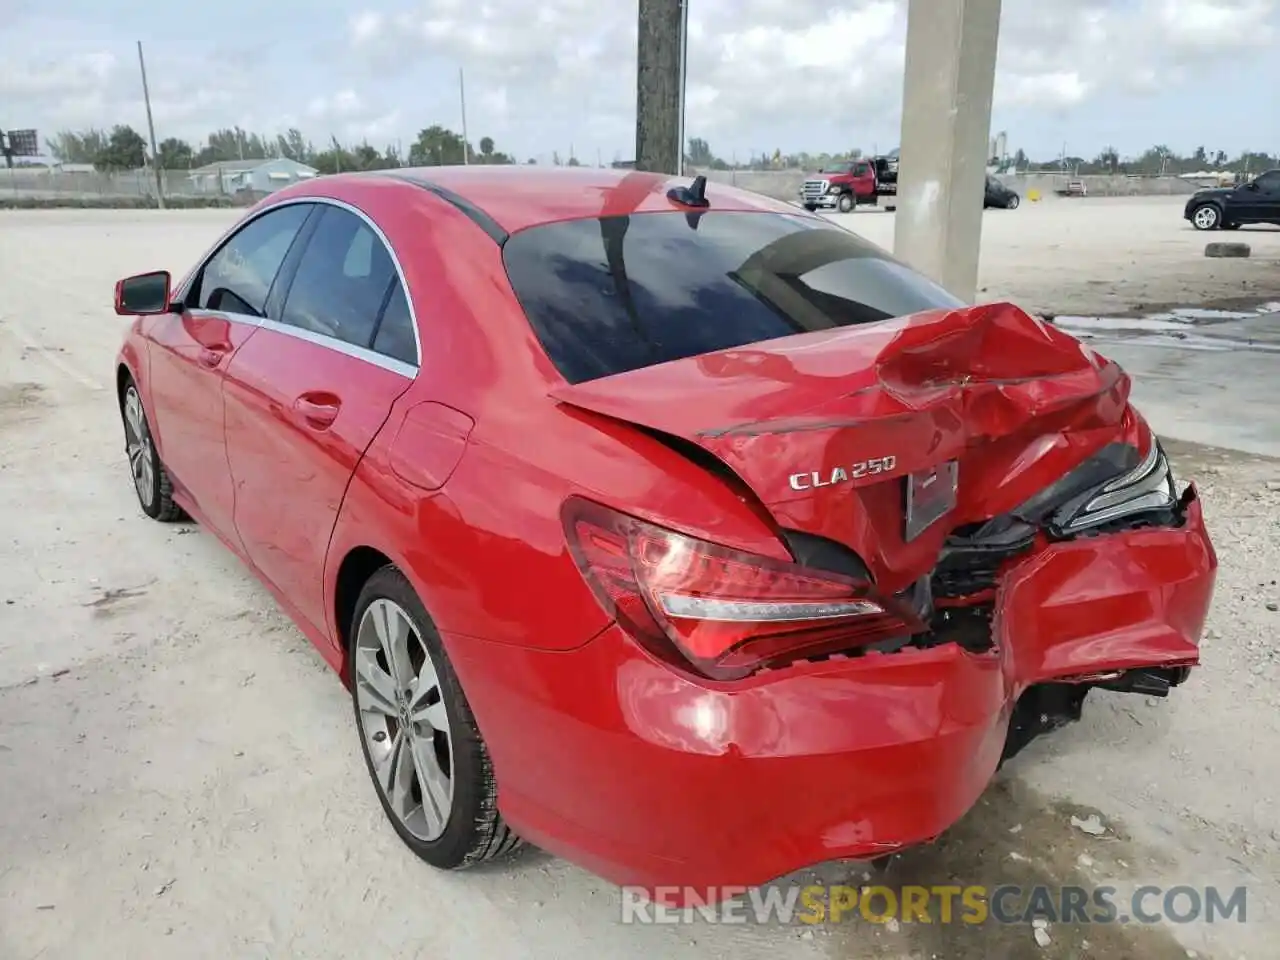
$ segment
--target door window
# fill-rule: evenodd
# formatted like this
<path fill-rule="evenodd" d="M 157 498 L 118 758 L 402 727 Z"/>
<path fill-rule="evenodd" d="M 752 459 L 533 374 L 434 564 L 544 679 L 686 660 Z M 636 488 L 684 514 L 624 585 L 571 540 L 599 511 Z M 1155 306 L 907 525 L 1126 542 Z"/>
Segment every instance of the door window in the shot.
<path fill-rule="evenodd" d="M 1280 171 L 1270 171 L 1259 176 L 1256 181 L 1261 192 L 1269 194 L 1280 194 Z"/>
<path fill-rule="evenodd" d="M 404 289 L 397 277 L 373 340 L 373 349 L 379 353 L 411 365 L 417 365 L 418 359 L 412 316 Z"/>
<path fill-rule="evenodd" d="M 327 205 L 302 255 L 280 317 L 284 323 L 354 345 L 367 348 L 371 346 L 378 318 L 395 273 L 393 262 L 382 241 L 361 218 L 344 209 Z"/>
<path fill-rule="evenodd" d="M 262 317 L 269 292 L 275 277 L 301 227 L 313 209 L 310 204 L 292 204 L 269 212 L 253 220 L 232 237 L 206 264 L 193 292 L 195 302 L 200 308 Z"/>

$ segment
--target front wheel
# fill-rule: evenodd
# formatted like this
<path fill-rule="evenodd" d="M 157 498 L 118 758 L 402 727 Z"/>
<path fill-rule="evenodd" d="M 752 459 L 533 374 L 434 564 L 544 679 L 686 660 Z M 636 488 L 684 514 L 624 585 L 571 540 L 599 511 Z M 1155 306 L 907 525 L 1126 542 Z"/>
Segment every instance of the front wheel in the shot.
<path fill-rule="evenodd" d="M 1013 194 L 1006 202 L 1006 209 L 1012 210 L 1018 208 L 1020 202 L 1020 198 L 1017 194 Z"/>
<path fill-rule="evenodd" d="M 856 203 L 856 197 L 851 193 L 842 193 L 838 200 L 838 210 L 842 213 L 848 213 L 854 210 Z"/>
<path fill-rule="evenodd" d="M 186 513 L 174 502 L 171 480 L 158 454 L 139 392 L 135 384 L 130 380 L 121 399 L 121 410 L 125 435 L 126 451 L 135 490 L 141 508 L 148 517 L 163 522 L 171 522 L 186 518 Z"/>
<path fill-rule="evenodd" d="M 488 751 L 439 636 L 411 585 L 398 569 L 388 566 L 373 574 L 361 592 L 351 626 L 348 661 L 356 723 L 367 767 L 385 814 L 405 845 L 424 861 L 440 869 L 458 869 L 514 851 L 522 840 L 506 826 L 497 809 L 497 787 Z"/>
<path fill-rule="evenodd" d="M 1203 204 L 1192 212 L 1191 221 L 1196 230 L 1207 231 L 1217 229 L 1221 223 L 1221 213 L 1214 204 Z"/>

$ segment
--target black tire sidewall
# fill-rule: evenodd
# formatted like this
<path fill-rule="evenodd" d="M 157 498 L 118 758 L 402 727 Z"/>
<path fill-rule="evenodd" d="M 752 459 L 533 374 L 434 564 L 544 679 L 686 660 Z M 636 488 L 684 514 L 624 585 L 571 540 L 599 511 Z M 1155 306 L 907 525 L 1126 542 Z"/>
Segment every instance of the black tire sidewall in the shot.
<path fill-rule="evenodd" d="M 396 567 L 388 566 L 378 571 L 368 580 L 359 597 L 347 635 L 349 639 L 346 656 L 355 728 L 372 786 L 387 819 L 401 839 L 418 857 L 440 869 L 454 869 L 466 863 L 477 844 L 477 823 L 482 817 L 488 780 L 483 748 L 470 710 L 436 628 L 406 577 Z M 433 841 L 423 841 L 408 831 L 394 814 L 378 783 L 362 729 L 354 666 L 356 630 L 366 610 L 377 599 L 391 599 L 408 613 L 420 638 L 430 653 L 436 672 L 450 727 L 452 747 L 453 800 L 444 832 Z"/>

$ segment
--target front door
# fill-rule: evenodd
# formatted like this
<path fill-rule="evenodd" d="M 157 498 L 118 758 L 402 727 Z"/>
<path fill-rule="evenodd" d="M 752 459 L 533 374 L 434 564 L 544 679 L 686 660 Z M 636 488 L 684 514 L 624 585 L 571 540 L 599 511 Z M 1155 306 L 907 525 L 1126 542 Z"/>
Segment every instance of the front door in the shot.
<path fill-rule="evenodd" d="M 1258 190 L 1250 192 L 1251 220 L 1258 222 L 1280 223 L 1280 169 L 1262 174 L 1255 181 Z"/>
<path fill-rule="evenodd" d="M 278 321 L 273 317 L 236 354 L 228 368 L 226 392 L 227 450 L 235 491 L 235 525 L 251 561 L 298 617 L 320 634 L 324 634 L 323 572 L 329 542 L 348 484 L 361 457 L 388 416 L 395 400 L 408 389 L 417 373 L 417 349 L 393 259 L 380 238 L 360 216 L 343 207 L 327 205 L 310 234 L 292 277 L 283 276 L 284 298 Z"/>
<path fill-rule="evenodd" d="M 225 448 L 223 386 L 227 364 L 258 329 L 272 283 L 311 208 L 298 204 L 269 212 L 245 225 L 225 242 L 198 271 L 183 297 L 183 313 L 158 318 L 152 327 L 149 374 L 156 438 L 162 458 L 173 482 L 212 531 L 239 547 L 233 524 L 233 495 Z"/>

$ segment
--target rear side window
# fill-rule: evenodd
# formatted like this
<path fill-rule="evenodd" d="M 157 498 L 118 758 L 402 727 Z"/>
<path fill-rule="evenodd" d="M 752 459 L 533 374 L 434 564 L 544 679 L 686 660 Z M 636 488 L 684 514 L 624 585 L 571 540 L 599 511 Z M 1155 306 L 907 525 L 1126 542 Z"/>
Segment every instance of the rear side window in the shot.
<path fill-rule="evenodd" d="M 516 232 L 504 245 L 504 260 L 513 288 L 541 345 L 566 381 L 578 383 L 660 363 L 805 332 L 873 322 L 931 309 L 961 307 L 964 303 L 856 235 L 812 218 L 775 213 L 710 212 L 700 216 L 662 212 L 552 223 Z"/>
<path fill-rule="evenodd" d="M 394 265 L 383 243 L 361 218 L 343 209 L 326 205 L 321 219 L 307 243 L 286 299 L 281 318 L 284 323 L 366 348 L 371 345 L 377 320 L 395 274 Z"/>
<path fill-rule="evenodd" d="M 395 282 L 373 341 L 373 349 L 379 353 L 415 366 L 418 362 L 417 350 L 412 317 L 405 291 L 397 278 Z"/>

